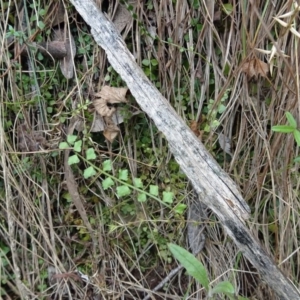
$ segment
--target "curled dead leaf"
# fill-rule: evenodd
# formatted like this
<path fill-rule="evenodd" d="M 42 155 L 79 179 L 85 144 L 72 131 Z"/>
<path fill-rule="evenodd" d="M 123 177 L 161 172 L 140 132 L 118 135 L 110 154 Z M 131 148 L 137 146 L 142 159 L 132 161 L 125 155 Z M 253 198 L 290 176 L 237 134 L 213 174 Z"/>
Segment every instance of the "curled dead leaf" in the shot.
<path fill-rule="evenodd" d="M 232 156 L 231 149 L 231 139 L 223 134 L 224 133 L 219 133 L 218 136 L 218 141 L 220 145 L 220 146 L 224 151 L 226 153 L 230 155 L 231 156 Z"/>
<path fill-rule="evenodd" d="M 115 103 L 126 103 L 127 101 L 127 99 L 125 97 L 128 90 L 128 88 L 121 88 L 115 87 L 105 86 L 101 89 L 102 90 L 94 95 L 96 97 L 100 97 L 106 100 L 110 103 L 112 104 Z"/>
<path fill-rule="evenodd" d="M 26 124 L 22 124 L 17 127 L 18 148 L 23 152 L 30 151 L 37 151 L 44 147 L 48 145 L 45 138 L 44 137 L 42 132 L 34 131 L 32 129 L 28 128 Z"/>
<path fill-rule="evenodd" d="M 190 128 L 197 137 L 200 136 L 199 124 L 200 123 L 195 120 L 192 120 L 190 124 Z"/>
<path fill-rule="evenodd" d="M 98 114 L 96 114 L 94 118 L 93 123 L 91 127 L 91 132 L 97 132 L 104 131 L 106 126 L 105 122 L 103 118 L 103 117 Z M 120 124 L 124 122 L 124 118 L 120 111 L 119 110 L 115 110 L 117 111 L 112 115 L 112 120 L 116 125 Z"/>
<path fill-rule="evenodd" d="M 242 67 L 242 71 L 245 73 L 246 73 L 248 80 L 252 79 L 253 77 L 256 81 L 257 80 L 259 75 L 260 76 L 267 78 L 267 75 L 269 71 L 269 65 L 261 60 L 257 58 L 252 58 L 244 63 Z"/>
<path fill-rule="evenodd" d="M 98 114 L 96 114 L 94 118 L 93 123 L 91 127 L 91 132 L 100 132 L 105 130 L 105 127 L 106 125 L 104 120 L 103 117 Z M 111 118 L 114 123 L 114 124 L 118 125 L 124 122 L 124 117 L 120 110 L 118 108 L 114 114 L 113 114 Z M 133 112 L 131 112 L 131 117 L 142 113 L 142 111 L 141 110 L 137 110 Z M 128 115 L 125 117 L 128 118 Z M 82 128 L 81 132 L 83 130 Z"/>
<path fill-rule="evenodd" d="M 118 135 L 120 131 L 120 130 L 116 124 L 114 123 L 110 117 L 105 117 L 104 119 L 106 123 L 106 127 L 104 131 L 103 132 L 104 137 L 110 142 L 112 143 L 114 140 Z"/>
<path fill-rule="evenodd" d="M 64 22 L 65 10 L 62 0 L 58 0 L 60 1 L 52 1 L 50 5 L 47 12 L 47 17 L 49 21 L 48 21 L 51 25 L 51 27 L 55 26 L 63 22 Z"/>
<path fill-rule="evenodd" d="M 104 86 L 100 92 L 94 95 L 97 97 L 101 97 L 99 98 L 94 100 L 94 106 L 96 110 L 101 116 L 106 117 L 110 117 L 115 113 L 116 109 L 117 108 L 113 105 L 116 104 L 121 103 L 125 103 L 128 101 L 125 97 L 128 90 L 128 88 L 119 88 L 107 86 Z"/>
<path fill-rule="evenodd" d="M 119 134 L 119 130 L 117 126 L 115 124 L 114 126 L 108 127 L 103 131 L 103 134 L 106 139 L 111 143 L 113 142 L 118 135 Z"/>
<path fill-rule="evenodd" d="M 65 57 L 60 60 L 60 67 L 62 72 L 65 77 L 65 78 L 70 79 L 73 77 L 74 73 L 74 58 L 76 54 L 76 48 L 74 39 L 72 35 L 68 31 L 65 26 L 63 30 L 58 29 L 54 31 L 54 40 L 57 41 L 63 41 L 65 44 L 66 53 L 67 53 Z"/>
<path fill-rule="evenodd" d="M 58 280 L 65 279 L 69 279 L 69 278 L 74 280 L 77 281 L 81 281 L 81 280 L 80 276 L 72 272 L 67 273 L 57 274 L 56 274 L 52 276 L 52 279 L 55 280 L 60 281 Z"/>
<path fill-rule="evenodd" d="M 103 133 L 106 139 L 111 142 L 116 138 L 120 131 L 116 124 L 119 122 L 115 122 L 116 118 L 117 106 L 115 106 L 119 103 L 127 103 L 126 94 L 129 88 L 121 88 L 105 86 L 100 91 L 93 96 L 99 97 L 93 101 L 95 109 L 99 115 L 103 117 L 105 124 Z"/>
<path fill-rule="evenodd" d="M 71 272 L 62 272 L 58 269 L 53 266 L 48 266 L 48 282 L 50 286 L 52 286 L 56 285 L 59 290 L 59 293 L 64 296 L 65 296 L 69 295 L 70 291 L 71 288 L 72 290 L 72 281 L 76 282 L 81 285 L 85 285 L 85 283 L 89 281 L 86 275 L 83 274 L 78 270 Z"/>
<path fill-rule="evenodd" d="M 125 5 L 119 4 L 117 8 L 116 12 L 113 19 L 113 22 L 117 30 L 118 30 L 120 34 L 126 26 L 131 24 L 133 20 L 133 18 L 130 12 L 126 7 Z"/>
<path fill-rule="evenodd" d="M 101 98 L 94 100 L 94 105 L 95 109 L 98 113 L 100 115 L 103 117 L 112 117 L 112 116 L 116 111 L 116 107 L 108 100 Z"/>

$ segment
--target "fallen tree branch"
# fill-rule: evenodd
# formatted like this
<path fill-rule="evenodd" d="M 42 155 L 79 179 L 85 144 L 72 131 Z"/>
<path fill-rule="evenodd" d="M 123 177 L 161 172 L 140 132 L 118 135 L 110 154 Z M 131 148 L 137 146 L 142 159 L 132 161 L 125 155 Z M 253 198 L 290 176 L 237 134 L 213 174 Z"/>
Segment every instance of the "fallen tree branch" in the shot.
<path fill-rule="evenodd" d="M 96 41 L 105 51 L 112 66 L 120 75 L 125 82 L 141 108 L 152 118 L 158 128 L 165 136 L 169 143 L 170 148 L 175 158 L 193 185 L 196 191 L 201 194 L 204 203 L 213 210 L 228 233 L 242 252 L 259 272 L 265 281 L 278 295 L 282 299 L 292 300 L 300 299 L 300 293 L 295 287 L 283 274 L 268 255 L 243 222 L 249 216 L 249 208 L 231 179 L 219 166 L 192 132 L 166 100 L 148 79 L 135 61 L 134 57 L 128 50 L 124 42 L 112 23 L 106 18 L 91 0 L 70 0 L 83 18 L 91 27 L 91 31 Z"/>

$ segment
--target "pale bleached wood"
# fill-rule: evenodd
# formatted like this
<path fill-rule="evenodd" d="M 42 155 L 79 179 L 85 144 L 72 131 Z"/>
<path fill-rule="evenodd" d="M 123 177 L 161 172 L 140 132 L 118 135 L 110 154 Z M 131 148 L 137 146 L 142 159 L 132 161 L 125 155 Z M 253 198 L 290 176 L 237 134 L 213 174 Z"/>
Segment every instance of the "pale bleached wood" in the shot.
<path fill-rule="evenodd" d="M 224 172 L 166 100 L 144 74 L 140 67 L 136 63 L 134 57 L 128 50 L 123 40 L 112 24 L 91 0 L 71 0 L 76 9 L 91 28 L 91 32 L 95 40 L 105 51 L 112 66 L 120 75 L 125 82 L 138 103 L 153 121 L 169 142 L 169 146 L 175 158 L 193 185 L 196 191 L 200 193 L 204 203 L 213 210 L 228 233 L 242 252 L 258 270 L 264 280 L 278 295 L 282 299 L 295 300 L 300 298 L 300 293 L 294 286 L 282 273 L 251 233 L 243 220 L 249 215 L 249 208 L 243 199 L 231 178 Z"/>

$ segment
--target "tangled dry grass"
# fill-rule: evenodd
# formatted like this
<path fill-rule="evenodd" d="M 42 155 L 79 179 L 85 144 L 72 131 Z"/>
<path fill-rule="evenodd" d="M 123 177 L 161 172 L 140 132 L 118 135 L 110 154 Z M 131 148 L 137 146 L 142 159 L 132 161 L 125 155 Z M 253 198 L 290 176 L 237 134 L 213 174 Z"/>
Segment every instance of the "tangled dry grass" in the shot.
<path fill-rule="evenodd" d="M 27 43 L 35 41 L 36 37 L 52 29 L 51 16 L 43 29 L 37 29 L 35 15 L 44 20 L 48 17 L 37 12 L 50 6 L 51 1 L 45 0 L 33 7 L 28 5 L 24 19 L 21 15 L 22 7 L 17 1 L 1 1 L 1 76 L 1 111 L 0 139 L 1 155 L 0 199 L 0 288 L 2 299 L 143 299 L 177 265 L 164 248 L 168 240 L 186 246 L 186 218 L 155 204 L 144 205 L 132 199 L 136 208 L 133 215 L 119 213 L 124 207 L 117 201 L 114 193 L 103 190 L 100 176 L 92 181 L 85 180 L 79 170 L 74 171 L 76 183 L 83 200 L 87 221 L 95 232 L 95 242 L 91 241 L 85 225 L 72 204 L 64 175 L 63 153 L 58 150 L 58 143 L 65 139 L 64 131 L 75 110 L 105 84 L 117 86 L 121 84 L 115 74 L 109 72 L 105 54 L 91 39 L 88 28 L 67 1 L 63 2 L 66 9 L 64 15 L 65 24 L 75 37 L 77 48 L 86 49 L 75 57 L 74 80 L 58 80 L 62 77 L 55 61 L 44 63 L 31 51 L 26 58 L 21 57 L 18 43 L 12 44 L 7 35 L 11 25 L 17 32 L 19 24 L 26 24 Z M 299 164 L 292 161 L 299 151 L 292 136 L 271 132 L 271 126 L 286 123 L 285 112 L 291 112 L 298 122 L 300 113 L 299 84 L 299 38 L 290 28 L 298 29 L 299 13 L 293 1 L 230 1 L 229 5 L 221 1 L 130 1 L 126 6 L 130 16 L 125 19 L 122 33 L 139 66 L 152 59 L 157 62 L 144 70 L 187 123 L 196 122 L 201 140 L 238 185 L 252 209 L 250 228 L 287 277 L 297 285 L 300 271 L 299 234 Z M 127 165 L 133 177 L 144 175 L 151 182 L 176 190 L 176 197 L 180 203 L 188 203 L 190 188 L 184 176 L 179 176 L 165 141 L 145 115 L 140 115 L 123 124 L 117 147 L 92 134 L 88 135 L 98 155 L 97 164 L 108 158 L 114 160 L 114 172 L 118 172 L 118 166 Z M 207 268 L 212 283 L 227 279 L 235 285 L 238 294 L 253 299 L 277 299 L 272 291 L 261 282 L 259 275 L 242 256 L 220 227 L 215 217 L 208 212 L 207 220 L 202 221 L 207 244 L 198 257 Z M 153 299 L 200 299 L 205 297 L 203 289 L 182 272 L 160 290 L 152 294 Z M 218 108 L 223 102 L 227 107 L 218 120 L 218 134 L 222 133 L 230 140 L 232 157 L 228 157 L 218 145 L 218 135 L 215 130 L 204 131 L 211 117 L 207 107 L 211 98 L 213 107 Z M 116 20 L 118 1 L 98 1 L 98 5 L 112 18 Z M 275 65 L 271 76 L 249 66 L 251 60 Z M 284 26 L 273 18 L 290 13 L 283 19 L 289 26 Z M 84 112 L 81 116 L 86 125 L 92 122 Z M 138 109 L 132 99 L 131 108 Z M 46 90 L 52 95 L 46 98 Z M 275 52 L 274 57 L 270 53 L 272 48 Z M 155 32 L 157 39 L 150 37 Z M 21 130 L 25 123 L 27 129 Z"/>

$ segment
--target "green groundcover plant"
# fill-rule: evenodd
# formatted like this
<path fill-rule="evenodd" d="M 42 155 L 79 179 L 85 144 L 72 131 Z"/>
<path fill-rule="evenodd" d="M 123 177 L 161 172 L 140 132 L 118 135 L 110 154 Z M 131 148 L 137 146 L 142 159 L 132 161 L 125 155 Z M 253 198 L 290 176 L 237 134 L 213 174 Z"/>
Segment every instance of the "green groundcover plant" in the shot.
<path fill-rule="evenodd" d="M 297 123 L 295 119 L 291 113 L 290 112 L 286 112 L 286 116 L 288 123 L 288 125 L 276 125 L 272 127 L 272 131 L 276 132 L 285 133 L 292 133 L 296 142 L 298 147 L 300 147 L 300 132 L 297 128 Z M 294 162 L 300 162 L 300 156 L 299 156 L 294 159 Z"/>
<path fill-rule="evenodd" d="M 232 284 L 228 281 L 222 281 L 218 283 L 213 287 L 210 285 L 208 275 L 206 270 L 202 263 L 192 254 L 183 248 L 175 244 L 169 243 L 168 245 L 169 249 L 173 255 L 181 264 L 186 270 L 188 274 L 201 284 L 207 293 L 209 299 L 214 299 L 218 295 L 226 296 L 230 299 L 246 300 L 246 298 L 240 296 L 236 297 L 235 294 L 235 290 Z"/>

